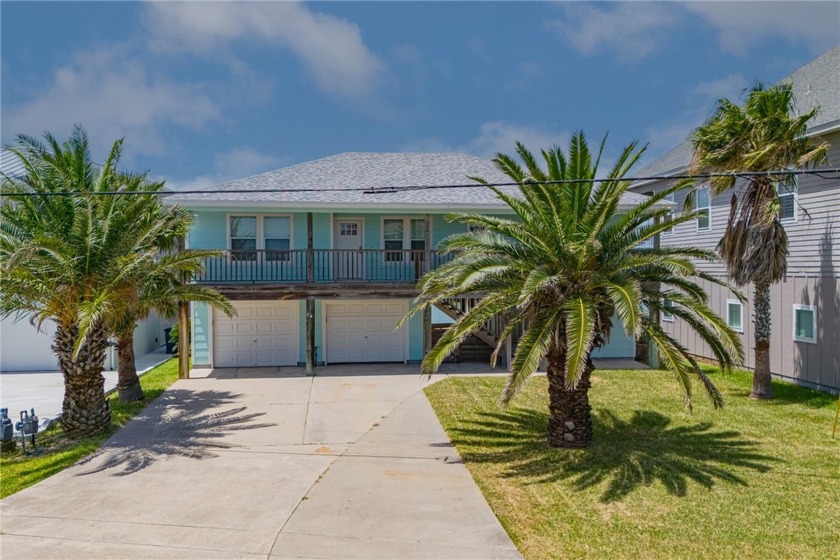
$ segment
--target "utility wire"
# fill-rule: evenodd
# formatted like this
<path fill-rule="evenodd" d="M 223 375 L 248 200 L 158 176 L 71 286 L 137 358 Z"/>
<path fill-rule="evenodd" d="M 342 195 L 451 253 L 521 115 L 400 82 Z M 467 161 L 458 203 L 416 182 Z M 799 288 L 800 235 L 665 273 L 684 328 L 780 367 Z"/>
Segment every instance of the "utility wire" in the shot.
<path fill-rule="evenodd" d="M 617 180 L 609 178 L 594 178 L 592 179 L 574 179 L 539 181 L 482 183 L 427 185 L 417 185 L 378 187 L 313 188 L 222 189 L 201 189 L 174 191 L 149 191 L 143 190 L 129 191 L 125 190 L 92 192 L 78 191 L 28 192 L 12 193 L 0 192 L 0 197 L 43 196 L 84 196 L 155 195 L 168 196 L 202 194 L 216 194 L 299 193 L 361 192 L 365 194 L 390 194 L 409 191 L 496 187 L 524 187 L 536 185 L 552 185 L 611 182 Z M 766 177 L 779 177 L 793 175 L 813 175 L 825 180 L 840 179 L 840 168 L 822 168 L 810 170 L 786 170 L 755 172 L 738 172 L 643 176 L 620 178 L 621 182 L 636 182 L 640 181 L 706 179 L 726 177 L 743 178 Z M 828 177 L 823 174 L 838 174 L 838 177 Z M 1 174 L 6 180 L 13 178 Z"/>

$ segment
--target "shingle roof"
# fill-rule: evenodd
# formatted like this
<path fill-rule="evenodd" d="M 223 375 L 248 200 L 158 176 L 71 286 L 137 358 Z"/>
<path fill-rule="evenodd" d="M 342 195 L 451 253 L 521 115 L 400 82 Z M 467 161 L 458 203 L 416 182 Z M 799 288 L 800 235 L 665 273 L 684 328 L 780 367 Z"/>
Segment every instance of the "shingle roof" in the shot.
<path fill-rule="evenodd" d="M 778 83 L 791 83 L 797 112 L 804 113 L 816 106 L 820 108 L 815 118 L 811 121 L 809 131 L 815 133 L 834 127 L 840 122 L 840 45 L 830 50 L 811 62 L 803 66 Z M 683 169 L 690 163 L 692 155 L 692 147 L 690 142 L 687 140 L 634 174 L 638 176 L 655 176 L 672 174 Z"/>
<path fill-rule="evenodd" d="M 207 204 L 258 205 L 267 203 L 274 204 L 365 207 L 403 207 L 407 206 L 436 207 L 505 206 L 489 188 L 469 187 L 438 189 L 405 189 L 405 187 L 436 185 L 473 185 L 470 176 L 478 176 L 495 183 L 511 182 L 510 178 L 500 172 L 490 160 L 460 153 L 382 153 L 348 152 L 225 183 L 214 188 L 212 193 L 176 194 L 167 198 L 167 203 L 187 206 Z M 628 192 L 621 202 L 626 205 L 636 204 L 646 197 Z M 287 192 L 257 192 L 266 189 L 283 189 Z M 364 189 L 349 191 L 337 191 L 333 189 Z M 377 189 L 385 189 L 385 192 L 369 193 Z"/>

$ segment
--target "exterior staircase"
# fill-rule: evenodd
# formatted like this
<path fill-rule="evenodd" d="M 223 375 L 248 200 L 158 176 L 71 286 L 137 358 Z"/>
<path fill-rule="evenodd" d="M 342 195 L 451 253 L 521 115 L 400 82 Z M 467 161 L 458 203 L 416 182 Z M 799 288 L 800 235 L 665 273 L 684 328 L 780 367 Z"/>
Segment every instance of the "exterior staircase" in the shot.
<path fill-rule="evenodd" d="M 469 356 L 471 360 L 480 361 L 489 360 L 490 355 L 497 345 L 501 334 L 505 326 L 504 320 L 499 317 L 495 317 L 488 321 L 470 337 L 463 342 L 458 354 L 463 354 L 465 358 Z M 457 321 L 474 307 L 481 300 L 477 298 L 450 298 L 436 304 L 437 308 L 452 319 Z M 504 352 L 500 357 L 502 361 L 507 362 Z M 441 333 L 436 335 L 441 336 L 444 329 L 438 328 Z"/>

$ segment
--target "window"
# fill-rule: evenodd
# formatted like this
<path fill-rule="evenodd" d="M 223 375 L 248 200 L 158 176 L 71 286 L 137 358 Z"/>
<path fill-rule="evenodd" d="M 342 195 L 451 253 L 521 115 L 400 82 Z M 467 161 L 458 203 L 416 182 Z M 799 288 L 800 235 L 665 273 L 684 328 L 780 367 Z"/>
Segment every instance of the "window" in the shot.
<path fill-rule="evenodd" d="M 816 307 L 807 305 L 797 305 L 793 305 L 793 324 L 794 328 L 793 337 L 795 341 L 813 343 L 817 343 L 816 324 Z"/>
<path fill-rule="evenodd" d="M 666 298 L 663 301 L 662 320 L 669 322 L 674 322 L 674 316 L 669 310 L 673 308 L 673 302 Z"/>
<path fill-rule="evenodd" d="M 654 238 L 648 238 L 638 243 L 634 248 L 641 249 L 650 249 L 654 248 Z M 648 219 L 640 225 L 637 229 L 637 233 L 642 229 L 652 226 L 654 223 L 653 219 Z"/>
<path fill-rule="evenodd" d="M 426 235 L 426 225 L 424 219 L 394 218 L 386 218 L 383 222 L 383 247 L 385 251 L 385 262 L 403 262 L 407 251 L 425 251 Z M 423 253 L 414 253 L 422 261 Z M 405 235 L 406 230 L 409 235 Z"/>
<path fill-rule="evenodd" d="M 358 236 L 359 233 L 358 228 L 359 224 L 355 222 L 340 222 L 340 236 Z"/>
<path fill-rule="evenodd" d="M 675 202 L 675 196 L 673 192 L 664 198 L 665 201 L 671 202 Z M 674 231 L 673 227 L 662 231 L 662 235 L 665 236 L 669 235 L 673 235 Z M 673 211 L 669 211 L 665 216 L 665 220 L 673 220 L 675 215 Z"/>
<path fill-rule="evenodd" d="M 289 261 L 291 244 L 291 218 L 287 216 L 242 215 L 244 216 L 229 216 L 229 228 L 231 259 L 235 261 L 255 261 L 263 251 L 265 261 Z"/>
<path fill-rule="evenodd" d="M 710 192 L 708 186 L 697 190 L 695 194 L 695 209 L 699 214 L 697 220 L 697 231 L 709 230 L 711 225 L 711 217 L 710 213 L 711 207 Z"/>
<path fill-rule="evenodd" d="M 727 325 L 737 332 L 743 333 L 743 306 L 741 302 L 736 300 L 727 300 L 726 304 L 727 308 L 726 318 L 727 320 Z"/>
<path fill-rule="evenodd" d="M 230 216 L 230 246 L 232 259 L 237 261 L 242 260 L 256 260 L 257 238 L 257 218 L 254 216 Z"/>
<path fill-rule="evenodd" d="M 385 219 L 383 230 L 384 236 L 385 262 L 396 262 L 404 260 L 402 251 L 403 247 L 404 228 L 404 221 L 401 219 Z M 392 250 L 396 252 L 386 252 Z"/>
<path fill-rule="evenodd" d="M 797 219 L 797 210 L 798 186 L 794 178 L 792 184 L 786 185 L 780 182 L 776 187 L 780 205 L 779 218 L 784 221 L 791 221 L 795 222 Z"/>

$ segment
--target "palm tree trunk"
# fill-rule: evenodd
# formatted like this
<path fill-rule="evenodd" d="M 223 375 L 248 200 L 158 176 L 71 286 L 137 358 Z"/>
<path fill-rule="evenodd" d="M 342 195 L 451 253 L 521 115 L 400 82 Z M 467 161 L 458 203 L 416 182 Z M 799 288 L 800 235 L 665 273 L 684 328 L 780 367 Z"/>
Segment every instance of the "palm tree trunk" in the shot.
<path fill-rule="evenodd" d="M 553 351 L 547 356 L 548 362 L 547 376 L 549 384 L 549 423 L 548 444 L 553 447 L 570 448 L 581 448 L 590 446 L 592 438 L 592 431 L 591 409 L 588 397 L 588 391 L 591 385 L 590 380 L 591 373 L 594 368 L 591 361 L 587 356 L 587 362 L 577 385 L 574 389 L 567 389 L 565 381 L 565 355 L 558 351 Z"/>
<path fill-rule="evenodd" d="M 100 326 L 95 327 L 81 347 L 77 357 L 73 358 L 75 345 L 78 335 L 78 326 L 74 324 L 69 329 L 58 324 L 52 348 L 58 359 L 59 365 L 64 377 L 65 393 L 63 402 L 61 423 L 68 435 L 75 437 L 93 435 L 106 430 L 110 425 L 111 416 L 110 409 L 104 390 L 104 378 L 102 374 L 105 355 L 108 344 L 106 330 Z"/>
<path fill-rule="evenodd" d="M 755 364 L 752 391 L 749 397 L 759 399 L 772 399 L 772 395 L 769 352 L 771 327 L 770 282 L 758 282 L 754 284 L 755 289 L 754 302 L 755 352 L 754 350 Z"/>
<path fill-rule="evenodd" d="M 141 400 L 145 397 L 137 374 L 133 344 L 133 324 L 131 328 L 117 336 L 118 370 L 118 379 L 117 386 L 119 397 L 121 402 L 131 402 Z"/>

